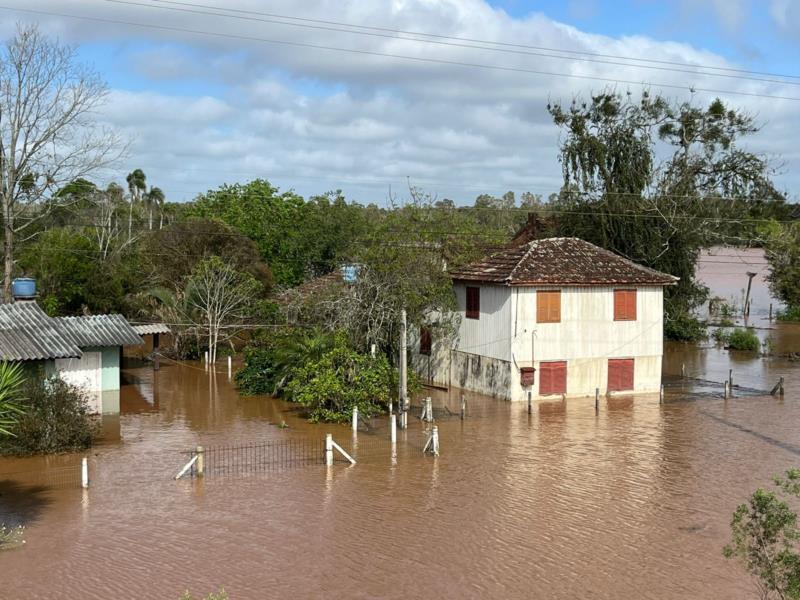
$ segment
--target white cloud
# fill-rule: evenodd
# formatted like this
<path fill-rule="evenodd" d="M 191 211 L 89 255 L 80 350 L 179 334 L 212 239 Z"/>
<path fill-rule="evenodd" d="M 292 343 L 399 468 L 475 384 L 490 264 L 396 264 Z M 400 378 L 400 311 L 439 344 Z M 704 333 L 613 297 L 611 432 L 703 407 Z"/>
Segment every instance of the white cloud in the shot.
<path fill-rule="evenodd" d="M 78 0 L 69 4 L 42 0 L 36 8 L 185 29 L 212 31 L 241 37 L 200 36 L 162 30 L 43 17 L 44 26 L 71 41 L 117 43 L 121 40 L 148 41 L 153 47 L 139 51 L 130 61 L 137 74 L 152 81 L 151 92 L 115 90 L 104 114 L 109 123 L 136 135 L 129 166 L 140 166 L 173 197 L 187 197 L 214 185 L 261 176 L 308 194 L 338 187 L 364 201 L 384 201 L 388 186 L 403 187 L 406 176 L 441 195 L 467 202 L 480 192 L 529 191 L 546 194 L 560 185 L 560 166 L 557 160 L 558 133 L 545 110 L 548 99 L 565 100 L 610 85 L 599 81 L 519 72 L 529 70 L 632 81 L 616 87 L 638 91 L 642 82 L 679 86 L 679 90 L 652 84 L 669 96 L 687 97 L 691 87 L 800 97 L 794 86 L 690 74 L 669 69 L 651 70 L 619 65 L 617 58 L 596 62 L 558 60 L 533 49 L 509 53 L 346 33 Z M 289 0 L 275 0 L 268 9 L 274 13 L 372 25 L 492 41 L 724 67 L 737 67 L 718 55 L 676 42 L 660 42 L 642 35 L 616 39 L 587 33 L 536 13 L 518 20 L 480 0 L 400 0 L 384 3 L 350 0 L 310 0 L 300 5 Z M 787 186 L 800 184 L 796 171 L 800 160 L 787 133 L 799 127 L 798 102 L 729 95 L 725 98 L 770 120 L 751 146 L 761 152 L 783 152 L 789 170 L 780 181 Z M 453 62 L 483 64 L 519 70 L 494 70 L 241 40 L 245 36 Z M 731 26 L 741 23 L 744 1 L 713 3 Z M 186 80 L 209 81 L 209 91 L 174 95 L 163 90 L 166 82 L 171 90 Z M 264 12 L 263 2 L 239 0 L 237 8 Z M 697 100 L 706 102 L 713 94 L 700 94 Z"/>

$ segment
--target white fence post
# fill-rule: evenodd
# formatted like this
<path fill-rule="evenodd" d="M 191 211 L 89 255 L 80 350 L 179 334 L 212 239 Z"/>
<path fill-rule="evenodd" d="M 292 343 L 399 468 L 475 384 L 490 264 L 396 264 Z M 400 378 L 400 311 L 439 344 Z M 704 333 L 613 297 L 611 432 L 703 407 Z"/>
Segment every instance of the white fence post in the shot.
<path fill-rule="evenodd" d="M 433 453 L 435 456 L 439 456 L 439 445 L 438 426 L 433 426 L 432 436 L 433 442 Z"/>
<path fill-rule="evenodd" d="M 461 398 L 461 405 L 460 409 L 461 415 L 461 420 L 464 420 L 466 415 L 466 400 L 464 395 L 462 393 Z"/>
<path fill-rule="evenodd" d="M 664 386 L 662 383 L 660 387 L 659 398 L 659 403 L 662 404 L 663 404 L 664 398 Z"/>
<path fill-rule="evenodd" d="M 325 443 L 325 463 L 328 467 L 333 465 L 333 445 L 332 434 L 328 433 L 330 434 L 326 434 Z"/>
<path fill-rule="evenodd" d="M 354 433 L 357 432 L 358 428 L 358 407 L 354 405 L 352 413 L 352 430 Z"/>
<path fill-rule="evenodd" d="M 390 416 L 390 434 L 391 444 L 396 444 L 397 438 L 397 420 L 396 416 L 393 412 Z"/>
<path fill-rule="evenodd" d="M 89 487 L 88 457 L 83 457 L 82 460 L 81 471 L 82 487 L 85 489 Z"/>
<path fill-rule="evenodd" d="M 232 377 L 232 357 L 230 356 L 228 356 L 228 378 L 231 379 Z"/>

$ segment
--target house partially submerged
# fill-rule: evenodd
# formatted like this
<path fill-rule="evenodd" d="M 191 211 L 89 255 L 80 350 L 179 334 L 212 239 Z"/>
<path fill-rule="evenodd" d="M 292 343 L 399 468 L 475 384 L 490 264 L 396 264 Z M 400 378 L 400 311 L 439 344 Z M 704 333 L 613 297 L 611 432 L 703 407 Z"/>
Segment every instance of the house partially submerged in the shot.
<path fill-rule="evenodd" d="M 650 269 L 577 238 L 553 238 L 527 241 L 499 251 L 451 273 L 461 321 L 454 340 L 437 340 L 429 329 L 422 329 L 412 346 L 411 366 L 430 384 L 465 389 L 508 400 L 524 400 L 530 391 L 533 398 L 594 395 L 596 387 L 602 392 L 656 392 L 660 389 L 663 346 L 663 287 L 676 284 L 678 278 Z"/>
<path fill-rule="evenodd" d="M 88 394 L 92 411 L 98 413 L 119 413 L 120 365 L 123 346 L 142 344 L 142 340 L 122 315 L 106 315 L 52 318 L 45 313 L 34 300 L 19 300 L 9 304 L 0 304 L 0 361 L 22 362 L 29 372 L 39 371 L 45 376 L 55 375 L 68 382 L 83 388 Z"/>

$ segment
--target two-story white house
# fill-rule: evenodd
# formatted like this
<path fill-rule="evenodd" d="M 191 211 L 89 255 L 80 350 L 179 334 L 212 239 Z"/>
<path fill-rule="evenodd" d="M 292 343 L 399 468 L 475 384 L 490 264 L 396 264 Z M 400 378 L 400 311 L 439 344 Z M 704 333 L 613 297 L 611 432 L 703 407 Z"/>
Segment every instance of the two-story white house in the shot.
<path fill-rule="evenodd" d="M 555 238 L 530 241 L 496 252 L 479 261 L 451 272 L 461 320 L 454 340 L 438 340 L 424 328 L 413 342 L 411 365 L 429 383 L 468 390 L 508 400 L 524 400 L 530 391 L 535 399 L 552 396 L 593 396 L 597 387 L 602 392 L 656 392 L 660 389 L 663 346 L 663 287 L 676 284 L 678 278 L 642 266 L 578 238 Z"/>

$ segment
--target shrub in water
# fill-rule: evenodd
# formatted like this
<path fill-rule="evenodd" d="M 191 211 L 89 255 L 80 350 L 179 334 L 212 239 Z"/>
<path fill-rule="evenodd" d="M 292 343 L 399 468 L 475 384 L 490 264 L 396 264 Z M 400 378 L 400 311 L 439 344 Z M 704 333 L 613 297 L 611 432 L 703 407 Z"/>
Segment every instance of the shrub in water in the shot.
<path fill-rule="evenodd" d="M 687 313 L 682 313 L 665 319 L 664 326 L 664 334 L 667 339 L 676 341 L 695 342 L 702 340 L 707 336 L 704 324 Z"/>
<path fill-rule="evenodd" d="M 24 529 L 22 526 L 12 527 L 7 527 L 1 524 L 0 525 L 0 550 L 5 550 L 17 547 L 25 543 L 23 537 L 24 533 Z"/>
<path fill-rule="evenodd" d="M 97 430 L 97 425 L 88 414 L 89 409 L 84 391 L 57 378 L 43 379 L 37 377 L 29 381 L 22 391 L 23 399 L 19 404 L 23 412 L 11 430 L 13 437 L 0 437 L 0 454 L 13 455 L 27 455 L 53 453 L 82 450 L 90 446 L 94 435 Z"/>
<path fill-rule="evenodd" d="M 784 310 L 779 312 L 777 316 L 778 320 L 785 321 L 789 321 L 800 322 L 800 306 L 790 306 Z"/>
<path fill-rule="evenodd" d="M 728 344 L 729 348 L 735 350 L 752 351 L 757 352 L 760 348 L 760 341 L 756 334 L 751 329 L 735 329 L 728 338 Z"/>

